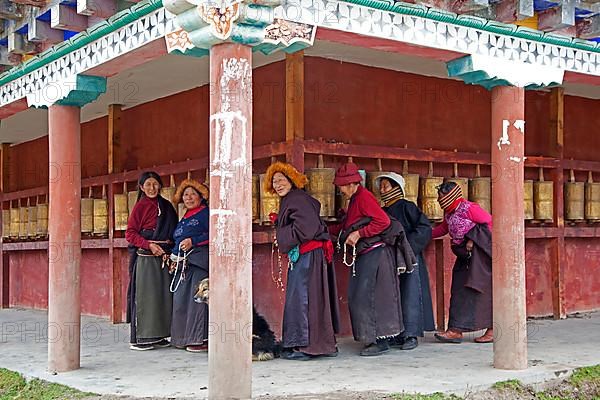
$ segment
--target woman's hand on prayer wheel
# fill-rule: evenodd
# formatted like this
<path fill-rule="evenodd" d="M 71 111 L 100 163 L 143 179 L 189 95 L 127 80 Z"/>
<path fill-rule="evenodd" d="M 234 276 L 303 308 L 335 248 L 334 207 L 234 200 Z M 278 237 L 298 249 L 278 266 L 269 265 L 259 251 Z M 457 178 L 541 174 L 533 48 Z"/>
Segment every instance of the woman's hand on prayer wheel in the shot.
<path fill-rule="evenodd" d="M 360 235 L 358 231 L 353 231 L 355 232 L 350 233 L 347 238 L 345 243 L 348 245 L 353 246 L 355 246 L 359 239 L 360 239 Z"/>

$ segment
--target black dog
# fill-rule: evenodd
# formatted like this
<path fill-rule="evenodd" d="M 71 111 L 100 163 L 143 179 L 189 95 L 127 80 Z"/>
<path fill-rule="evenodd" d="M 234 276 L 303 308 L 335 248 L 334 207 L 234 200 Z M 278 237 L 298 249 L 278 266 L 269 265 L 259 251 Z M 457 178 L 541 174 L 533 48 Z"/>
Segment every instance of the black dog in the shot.
<path fill-rule="evenodd" d="M 266 361 L 271 360 L 279 356 L 281 352 L 281 346 L 279 342 L 277 342 L 274 334 L 264 317 L 259 314 L 253 305 L 252 354 L 253 361 Z M 204 302 L 208 304 L 209 298 L 209 279 L 207 278 L 199 283 L 194 299 L 195 302 L 200 303 Z"/>

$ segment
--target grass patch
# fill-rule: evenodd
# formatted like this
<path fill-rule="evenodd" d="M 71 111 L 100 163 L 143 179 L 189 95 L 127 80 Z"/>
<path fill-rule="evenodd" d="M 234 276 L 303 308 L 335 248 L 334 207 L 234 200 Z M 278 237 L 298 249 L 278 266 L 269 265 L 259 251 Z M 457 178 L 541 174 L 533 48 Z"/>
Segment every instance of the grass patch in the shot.
<path fill-rule="evenodd" d="M 500 390 L 510 390 L 514 391 L 519 392 L 523 390 L 523 386 L 521 382 L 518 380 L 512 379 L 514 380 L 509 380 L 497 382 L 492 386 L 493 389 Z"/>
<path fill-rule="evenodd" d="M 407 394 L 401 393 L 392 395 L 392 399 L 397 400 L 461 400 L 462 398 L 455 395 L 448 395 L 438 392 L 431 394 Z"/>
<path fill-rule="evenodd" d="M 575 386 L 579 386 L 584 383 L 593 383 L 600 384 L 600 364 L 595 366 L 585 367 L 576 369 L 573 374 L 570 378 L 570 382 Z"/>
<path fill-rule="evenodd" d="M 15 372 L 0 368 L 0 400 L 71 400 L 80 399 L 95 395 L 92 393 L 85 393 L 63 385 L 52 383 L 37 379 L 26 381 L 23 376 Z"/>

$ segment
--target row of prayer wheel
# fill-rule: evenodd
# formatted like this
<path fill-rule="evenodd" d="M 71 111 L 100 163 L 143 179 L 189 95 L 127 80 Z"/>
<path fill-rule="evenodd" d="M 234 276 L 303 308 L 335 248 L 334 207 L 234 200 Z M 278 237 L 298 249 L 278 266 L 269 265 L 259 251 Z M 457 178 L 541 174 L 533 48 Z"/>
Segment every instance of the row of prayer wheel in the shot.
<path fill-rule="evenodd" d="M 425 177 L 407 173 L 408 167 L 405 161 L 403 177 L 405 181 L 405 198 L 417 204 L 431 221 L 440 222 L 443 218 L 443 212 L 437 200 L 437 187 L 444 182 L 454 182 L 461 186 L 463 194 L 470 200 L 477 203 L 484 209 L 491 213 L 491 178 L 480 176 L 480 169 L 477 165 L 475 178 L 458 177 L 456 166 L 454 176 L 449 178 L 432 176 L 433 166 L 430 162 L 429 174 Z M 600 222 L 600 183 L 593 182 L 591 171 L 587 182 L 575 182 L 572 171 L 571 181 L 565 183 L 565 220 L 573 222 L 583 221 Z M 554 220 L 554 182 L 544 180 L 543 169 L 540 168 L 538 181 L 524 180 L 524 203 L 525 219 L 534 223 L 548 223 Z M 336 189 L 333 184 L 335 168 L 323 168 L 321 158 L 318 167 L 305 170 L 305 174 L 309 180 L 306 191 L 321 202 L 321 216 L 326 219 L 335 218 L 337 209 L 347 207 L 347 202 Z M 266 193 L 263 189 L 264 175 L 253 175 L 253 221 L 263 223 L 269 223 L 269 214 L 279 210 L 279 197 L 275 194 Z M 360 171 L 363 178 L 363 183 L 379 200 L 379 193 L 375 185 L 376 178 L 390 171 L 382 171 L 379 163 L 379 171 L 370 172 Z"/>
<path fill-rule="evenodd" d="M 48 234 L 48 203 L 41 203 L 35 206 L 23 206 L 2 210 L 2 237 L 5 239 L 17 240 L 38 239 L 46 238 Z"/>

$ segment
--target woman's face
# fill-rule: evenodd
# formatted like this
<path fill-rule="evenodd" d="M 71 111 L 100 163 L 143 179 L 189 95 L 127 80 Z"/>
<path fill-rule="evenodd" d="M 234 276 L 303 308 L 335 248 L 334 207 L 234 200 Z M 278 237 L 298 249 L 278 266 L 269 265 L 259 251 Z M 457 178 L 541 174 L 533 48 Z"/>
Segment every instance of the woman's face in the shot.
<path fill-rule="evenodd" d="M 358 183 L 350 183 L 350 184 L 339 186 L 339 188 L 343 195 L 348 199 L 350 199 L 355 192 L 356 192 L 359 185 Z"/>
<path fill-rule="evenodd" d="M 183 202 L 187 210 L 199 207 L 201 203 L 201 197 L 197 191 L 191 187 L 188 187 L 184 190 L 183 195 Z"/>
<path fill-rule="evenodd" d="M 387 193 L 393 189 L 393 187 L 391 183 L 388 179 L 384 178 L 380 180 L 380 194 L 384 194 Z"/>
<path fill-rule="evenodd" d="M 286 196 L 290 191 L 292 187 L 291 183 L 285 175 L 277 171 L 273 176 L 272 183 L 273 188 L 280 197 Z"/>
<path fill-rule="evenodd" d="M 140 185 L 140 187 L 143 193 L 149 198 L 155 198 L 157 197 L 159 193 L 161 188 L 159 183 L 156 179 L 151 177 L 151 178 L 146 179 L 143 184 L 144 185 Z"/>

